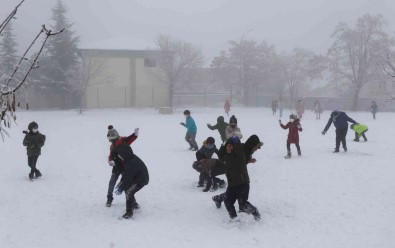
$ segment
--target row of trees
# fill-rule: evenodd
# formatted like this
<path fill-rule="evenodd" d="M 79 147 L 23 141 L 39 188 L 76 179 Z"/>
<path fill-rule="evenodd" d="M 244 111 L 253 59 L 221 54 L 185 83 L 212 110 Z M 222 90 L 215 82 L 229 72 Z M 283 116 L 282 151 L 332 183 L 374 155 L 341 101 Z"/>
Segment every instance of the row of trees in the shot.
<path fill-rule="evenodd" d="M 318 55 L 306 49 L 296 48 L 287 54 L 277 52 L 275 47 L 264 41 L 259 43 L 251 40 L 230 41 L 228 50 L 222 52 L 211 61 L 211 68 L 214 75 L 213 81 L 221 82 L 232 90 L 238 92 L 239 100 L 247 106 L 256 92 L 263 88 L 265 92 L 275 92 L 281 98 L 288 96 L 291 103 L 295 102 L 299 94 L 299 90 L 305 83 L 321 79 L 328 74 L 331 82 L 344 83 L 350 86 L 353 101 L 352 106 L 353 110 L 357 110 L 359 97 L 362 90 L 367 84 L 395 76 L 394 38 L 387 33 L 387 21 L 380 15 L 373 16 L 366 14 L 358 19 L 354 27 L 344 23 L 338 25 L 332 35 L 333 42 L 326 55 Z M 175 85 L 181 86 L 186 79 L 179 76 L 183 73 L 191 73 L 191 68 L 198 68 L 203 60 L 203 56 L 199 48 L 189 43 L 170 39 L 171 37 L 160 35 L 157 42 L 161 56 L 159 64 L 166 73 L 172 92 L 176 89 Z"/>
<path fill-rule="evenodd" d="M 333 42 L 326 55 L 319 55 L 302 48 L 296 48 L 287 53 L 279 53 L 274 46 L 264 41 L 244 40 L 244 34 L 239 41 L 230 41 L 228 49 L 223 51 L 211 61 L 210 69 L 203 70 L 204 57 L 200 48 L 189 42 L 175 39 L 167 35 L 158 35 L 156 42 L 155 64 L 163 71 L 157 78 L 164 83 L 169 83 L 170 97 L 185 84 L 195 84 L 199 86 L 205 81 L 210 84 L 220 84 L 232 91 L 239 101 L 248 106 L 257 92 L 262 91 L 278 95 L 282 99 L 289 97 L 290 103 L 295 103 L 301 89 L 314 80 L 323 80 L 323 76 L 331 78 L 330 82 L 347 83 L 352 91 L 353 101 L 353 109 L 357 109 L 360 92 L 367 84 L 390 77 L 395 78 L 394 38 L 386 32 L 387 22 L 381 15 L 373 16 L 366 14 L 358 19 L 354 27 L 340 22 L 332 36 Z M 25 73 L 13 74 L 16 65 L 22 73 L 30 70 L 30 66 L 40 67 L 40 70 L 34 70 L 30 73 L 16 96 L 21 101 L 27 102 L 31 91 L 45 101 L 46 106 L 62 108 L 75 107 L 77 102 L 82 108 L 88 82 L 93 78 L 102 78 L 94 81 L 110 82 L 110 80 L 99 74 L 104 71 L 105 63 L 92 63 L 81 58 L 78 49 L 79 38 L 72 28 L 72 24 L 67 17 L 67 7 L 59 0 L 53 9 L 51 30 L 65 30 L 50 39 L 41 51 L 40 63 L 18 63 L 21 57 L 17 55 L 17 44 L 12 26 L 12 19 L 2 29 L 2 37 L 0 37 L 0 79 L 17 83 Z M 203 79 L 201 71 L 209 71 L 210 80 Z M 23 54 L 22 60 L 35 61 L 36 51 L 29 59 Z"/>

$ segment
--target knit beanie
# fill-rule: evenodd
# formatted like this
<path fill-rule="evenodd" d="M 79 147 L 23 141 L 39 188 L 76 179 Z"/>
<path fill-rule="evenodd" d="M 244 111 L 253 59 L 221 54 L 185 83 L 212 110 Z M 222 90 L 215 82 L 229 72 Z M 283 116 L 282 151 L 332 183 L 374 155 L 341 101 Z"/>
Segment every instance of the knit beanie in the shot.
<path fill-rule="evenodd" d="M 120 138 L 119 137 L 119 135 L 116 129 L 114 129 L 112 125 L 109 125 L 108 127 L 108 131 L 107 136 L 108 140 L 112 140 Z"/>
<path fill-rule="evenodd" d="M 38 124 L 37 123 L 33 121 L 34 122 L 29 123 L 28 128 L 29 131 L 33 131 L 31 130 L 35 128 L 38 129 Z"/>
<path fill-rule="evenodd" d="M 232 125 L 233 124 L 237 125 L 237 120 L 235 116 L 233 114 L 230 118 L 229 124 Z"/>

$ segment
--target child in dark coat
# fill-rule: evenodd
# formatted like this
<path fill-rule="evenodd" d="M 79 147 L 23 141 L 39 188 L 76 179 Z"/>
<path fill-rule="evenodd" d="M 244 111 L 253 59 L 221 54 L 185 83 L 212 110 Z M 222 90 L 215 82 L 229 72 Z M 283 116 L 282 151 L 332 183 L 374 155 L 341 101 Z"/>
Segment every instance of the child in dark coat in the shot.
<path fill-rule="evenodd" d="M 289 132 L 287 140 L 287 154 L 284 158 L 291 158 L 291 153 L 290 144 L 295 144 L 296 148 L 297 148 L 298 156 L 301 156 L 301 152 L 299 144 L 299 132 L 303 131 L 299 120 L 296 115 L 292 114 L 291 113 L 289 122 L 285 125 L 282 124 L 280 119 L 279 122 L 280 126 L 284 129 L 289 129 Z"/>
<path fill-rule="evenodd" d="M 127 137 L 120 137 L 116 129 L 111 125 L 109 125 L 108 128 L 107 138 L 111 143 L 110 149 L 110 153 L 108 157 L 108 163 L 112 168 L 112 172 L 109 183 L 107 194 L 107 199 L 106 206 L 110 208 L 113 200 L 113 192 L 117 181 L 119 177 L 123 172 L 124 168 L 122 160 L 118 156 L 116 149 L 116 147 L 122 144 L 130 145 L 137 139 L 139 130 L 138 128 L 135 129 L 133 134 Z"/>
<path fill-rule="evenodd" d="M 196 152 L 196 160 L 199 161 L 207 159 L 211 159 L 214 153 L 218 154 L 218 150 L 215 144 L 215 139 L 212 137 L 208 137 L 203 143 L 202 147 Z M 207 181 L 207 176 L 205 172 L 201 172 L 199 178 L 198 187 L 204 187 L 204 182 Z M 213 189 L 214 189 L 218 188 L 218 184 L 222 185 L 226 182 L 215 177 L 214 178 L 214 184 Z M 208 185 L 206 185 L 206 189 L 202 191 L 206 192 L 210 189 L 211 185 L 208 181 Z"/>
<path fill-rule="evenodd" d="M 226 176 L 228 181 L 228 185 L 227 189 L 225 193 L 218 196 L 215 196 L 212 198 L 219 208 L 223 199 L 227 210 L 229 214 L 231 219 L 238 217 L 234 205 L 237 199 L 239 207 L 242 211 L 253 215 L 255 220 L 259 220 L 261 216 L 259 212 L 256 207 L 251 204 L 248 200 L 250 187 L 250 182 L 247 168 L 247 164 L 243 147 L 238 137 L 233 137 L 228 140 L 225 145 L 226 153 L 223 157 L 226 167 Z"/>
<path fill-rule="evenodd" d="M 31 122 L 28 126 L 28 131 L 26 131 L 22 132 L 26 134 L 23 141 L 23 145 L 26 146 L 28 159 L 28 165 L 31 169 L 31 170 L 28 176 L 31 181 L 34 178 L 38 178 L 42 176 L 41 172 L 36 168 L 36 166 L 38 158 L 41 154 L 41 148 L 44 146 L 46 137 L 38 131 L 38 124 L 35 122 Z"/>
<path fill-rule="evenodd" d="M 115 194 L 120 195 L 125 191 L 126 201 L 126 212 L 122 217 L 126 219 L 133 217 L 133 210 L 140 208 L 136 201 L 135 196 L 136 193 L 149 183 L 149 174 L 146 166 L 142 160 L 138 156 L 134 154 L 131 147 L 127 144 L 122 144 L 116 147 L 116 151 L 120 159 L 123 161 L 125 170 L 123 172 L 121 181 L 116 189 Z"/>
<path fill-rule="evenodd" d="M 201 178 L 203 182 L 206 181 L 207 183 L 205 189 L 201 190 L 204 192 L 208 192 L 212 186 L 212 191 L 218 190 L 218 186 L 222 188 L 226 185 L 225 181 L 218 178 L 217 177 L 217 176 L 225 174 L 225 165 L 221 160 L 217 159 L 209 158 L 205 158 L 207 159 L 202 159 L 198 161 L 195 161 L 192 166 L 196 171 L 200 173 L 200 175 L 199 179 Z"/>

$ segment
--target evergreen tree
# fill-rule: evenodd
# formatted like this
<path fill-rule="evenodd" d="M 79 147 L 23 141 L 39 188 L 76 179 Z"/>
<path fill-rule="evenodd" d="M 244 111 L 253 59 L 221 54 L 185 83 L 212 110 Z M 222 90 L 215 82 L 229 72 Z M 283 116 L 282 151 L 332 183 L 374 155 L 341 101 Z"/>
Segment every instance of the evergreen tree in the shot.
<path fill-rule="evenodd" d="M 13 32 L 12 23 L 10 22 L 5 28 L 0 39 L 0 76 L 4 75 L 5 73 L 6 78 L 10 76 L 14 70 L 18 62 L 17 49 L 17 43 L 15 40 L 15 36 Z"/>
<path fill-rule="evenodd" d="M 69 105 L 75 102 L 70 85 L 68 82 L 68 75 L 70 75 L 74 69 L 78 67 L 79 62 L 78 58 L 78 48 L 79 38 L 72 29 L 73 24 L 67 19 L 67 9 L 62 0 L 58 0 L 55 6 L 52 10 L 52 19 L 54 23 L 50 26 L 53 31 L 58 31 L 64 29 L 62 33 L 49 40 L 42 58 L 40 61 L 41 75 L 35 75 L 36 80 L 40 81 L 41 87 L 47 91 L 47 98 L 49 107 L 59 107 L 64 108 L 73 106 Z"/>

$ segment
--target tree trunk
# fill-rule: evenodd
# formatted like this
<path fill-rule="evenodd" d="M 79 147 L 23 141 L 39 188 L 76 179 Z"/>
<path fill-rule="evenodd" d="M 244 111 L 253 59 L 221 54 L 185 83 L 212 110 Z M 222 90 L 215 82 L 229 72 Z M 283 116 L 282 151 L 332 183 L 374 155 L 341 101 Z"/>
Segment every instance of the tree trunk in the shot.
<path fill-rule="evenodd" d="M 361 91 L 360 87 L 356 87 L 354 90 L 353 95 L 352 107 L 352 111 L 358 111 L 358 105 L 359 99 L 360 89 Z"/>
<path fill-rule="evenodd" d="M 174 88 L 174 84 L 171 82 L 169 86 L 169 107 L 173 108 L 173 98 Z"/>

